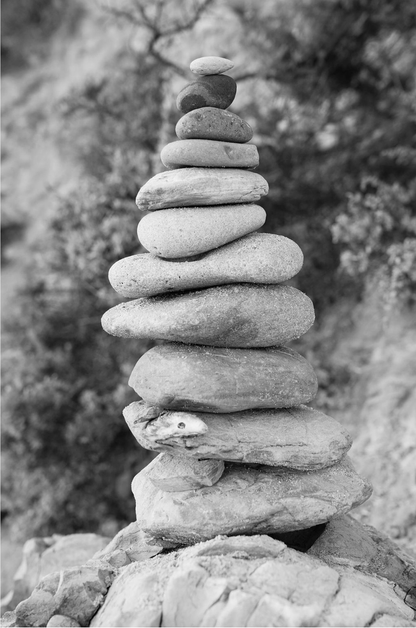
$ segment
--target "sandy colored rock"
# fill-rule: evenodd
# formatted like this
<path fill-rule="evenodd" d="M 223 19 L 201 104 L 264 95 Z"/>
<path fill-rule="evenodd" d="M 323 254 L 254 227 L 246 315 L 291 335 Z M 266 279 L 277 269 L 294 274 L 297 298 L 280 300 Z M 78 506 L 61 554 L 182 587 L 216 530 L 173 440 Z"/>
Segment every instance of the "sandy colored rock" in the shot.
<path fill-rule="evenodd" d="M 250 141 L 253 136 L 253 131 L 248 123 L 237 115 L 231 112 L 212 107 L 204 107 L 192 111 L 181 117 L 176 126 L 175 131 L 177 136 L 181 139 L 206 139 L 244 143 Z"/>
<path fill-rule="evenodd" d="M 254 144 L 219 141 L 204 139 L 186 139 L 173 142 L 168 144 L 162 149 L 160 157 L 162 162 L 167 168 L 172 169 L 188 166 L 201 167 L 249 168 L 256 168 L 259 164 L 259 157 L 257 148 Z"/>
<path fill-rule="evenodd" d="M 162 548 L 155 545 L 149 545 L 146 540 L 145 536 L 138 526 L 136 520 L 118 532 L 114 538 L 100 551 L 95 554 L 93 558 L 96 559 L 105 560 L 114 566 L 114 556 L 120 557 L 121 552 L 128 559 L 123 561 L 124 565 L 136 561 L 141 561 L 152 557 L 161 552 Z"/>
<path fill-rule="evenodd" d="M 151 211 L 175 207 L 191 207 L 196 206 L 249 203 L 257 201 L 268 192 L 268 183 L 261 175 L 247 170 L 228 168 L 181 168 L 160 173 L 154 176 L 141 187 L 136 198 L 136 204 L 141 211 Z"/>
<path fill-rule="evenodd" d="M 371 487 L 356 474 L 345 457 L 342 462 L 324 469 L 306 472 L 290 471 L 268 466 L 251 467 L 240 464 L 227 463 L 223 475 L 215 485 L 194 491 L 184 491 L 180 494 L 168 493 L 156 489 L 149 479 L 155 460 L 134 477 L 132 490 L 136 500 L 136 515 L 139 526 L 159 545 L 187 545 L 209 539 L 221 534 L 228 535 L 262 533 L 270 534 L 306 528 L 325 522 L 338 514 L 342 514 L 365 501 L 371 494 Z"/>
<path fill-rule="evenodd" d="M 194 74 L 201 75 L 221 74 L 233 68 L 235 63 L 226 58 L 215 56 L 203 56 L 205 57 L 198 58 L 192 61 L 190 65 L 190 69 Z"/>
<path fill-rule="evenodd" d="M 143 217 L 138 226 L 138 237 L 143 246 L 154 255 L 171 259 L 197 255 L 217 248 L 240 237 L 259 229 L 265 223 L 266 214 L 263 208 L 254 204 L 236 205 L 189 208 L 172 208 L 150 213 Z"/>
<path fill-rule="evenodd" d="M 254 410 L 224 414 L 175 412 L 159 409 L 159 416 L 151 420 L 141 420 L 147 414 L 147 404 L 140 402 L 134 402 L 124 409 L 123 414 L 130 429 L 137 440 L 144 448 L 159 451 L 167 451 L 194 458 L 210 458 L 231 461 L 284 467 L 302 470 L 318 469 L 338 462 L 346 453 L 351 445 L 351 439 L 339 422 L 313 409 L 303 406 L 290 409 Z M 187 434 L 186 427 L 191 424 L 193 419 L 201 420 L 207 429 L 201 434 Z"/>
<path fill-rule="evenodd" d="M 219 480 L 224 471 L 224 462 L 221 460 L 205 460 L 193 459 L 179 455 L 171 455 L 167 453 L 163 453 L 156 458 L 148 477 L 155 487 L 164 491 L 173 492 L 198 489 L 207 486 L 211 486 Z"/>
<path fill-rule="evenodd" d="M 81 625 L 70 617 L 62 615 L 55 615 L 47 622 L 47 628 L 60 628 L 58 627 L 67 628 L 73 628 L 78 627 Z"/>
<path fill-rule="evenodd" d="M 274 285 L 235 284 L 199 290 L 139 299 L 120 304 L 107 311 L 102 318 L 103 329 L 113 335 L 124 337 L 146 338 L 220 347 L 262 347 L 279 346 L 301 336 L 310 328 L 314 321 L 314 310 L 312 302 L 304 293 L 290 286 Z"/>
<path fill-rule="evenodd" d="M 180 91 L 177 97 L 176 102 L 177 107 L 182 113 L 186 113 L 192 110 L 203 107 L 213 107 L 225 109 L 231 105 L 235 97 L 237 86 L 236 82 L 230 76 L 224 75 L 207 75 L 201 77 L 187 85 Z"/>

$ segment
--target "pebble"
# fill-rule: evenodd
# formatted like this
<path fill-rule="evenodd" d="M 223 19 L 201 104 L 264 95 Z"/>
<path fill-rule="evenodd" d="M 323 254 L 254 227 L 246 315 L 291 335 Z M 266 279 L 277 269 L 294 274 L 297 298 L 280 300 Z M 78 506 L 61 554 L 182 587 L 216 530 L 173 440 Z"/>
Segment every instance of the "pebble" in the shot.
<path fill-rule="evenodd" d="M 165 171 L 154 176 L 141 187 L 136 198 L 136 204 L 140 211 L 152 211 L 166 208 L 248 203 L 255 202 L 268 193 L 268 183 L 260 174 L 245 170 L 230 168 L 181 168 L 181 169 Z"/>
<path fill-rule="evenodd" d="M 312 401 L 317 390 L 317 379 L 312 367 L 301 355 L 286 347 L 263 349 L 232 349 L 174 343 L 167 343 L 149 349 L 139 360 L 131 373 L 129 384 L 147 403 L 175 410 L 225 413 L 257 408 L 270 408 L 291 407 Z"/>
<path fill-rule="evenodd" d="M 259 205 L 233 205 L 209 207 L 183 208 L 174 208 L 150 213 L 143 217 L 138 226 L 138 237 L 143 246 L 154 255 L 166 258 L 180 258 L 197 255 L 221 246 L 258 229 L 266 222 L 266 212 Z"/>
<path fill-rule="evenodd" d="M 191 62 L 190 66 L 190 70 L 195 74 L 200 75 L 206 75 L 221 74 L 232 69 L 234 67 L 234 63 L 228 59 L 222 57 L 214 56 L 203 56 L 205 57 L 198 58 Z"/>
<path fill-rule="evenodd" d="M 113 288 L 124 297 L 132 298 L 147 297 L 170 292 L 202 288 L 218 285 L 245 282 L 251 283 L 278 284 L 291 278 L 299 272 L 303 263 L 303 254 L 299 246 L 287 237 L 265 233 L 252 233 L 230 243 L 192 258 L 186 258 L 178 260 L 167 260 L 148 253 L 130 256 L 117 261 L 109 270 L 109 280 Z"/>
<path fill-rule="evenodd" d="M 237 143 L 245 143 L 250 141 L 253 136 L 253 131 L 249 124 L 237 115 L 228 111 L 212 107 L 205 107 L 193 110 L 181 117 L 176 126 L 175 131 L 177 136 L 181 139 L 207 139 L 223 141 L 229 141 Z"/>
<path fill-rule="evenodd" d="M 197 80 L 185 86 L 180 92 L 177 97 L 176 104 L 178 109 L 183 113 L 187 113 L 190 111 L 203 107 L 215 107 L 221 109 L 226 109 L 231 105 L 236 95 L 237 85 L 233 78 L 229 76 L 220 74 L 216 75 L 203 76 Z"/>
<path fill-rule="evenodd" d="M 167 144 L 161 151 L 161 160 L 165 167 L 172 169 L 188 166 L 202 167 L 243 168 L 256 168 L 259 164 L 259 158 L 257 147 L 253 144 L 245 144 L 199 139 L 191 139 L 189 140 L 181 140 Z"/>
<path fill-rule="evenodd" d="M 208 486 L 214 485 L 220 478 L 224 471 L 224 462 L 221 460 L 204 460 L 192 459 L 184 456 L 178 455 L 173 456 L 167 453 L 163 453 L 157 457 L 149 474 L 149 478 L 155 487 L 167 492 L 176 492 L 199 489 Z"/>

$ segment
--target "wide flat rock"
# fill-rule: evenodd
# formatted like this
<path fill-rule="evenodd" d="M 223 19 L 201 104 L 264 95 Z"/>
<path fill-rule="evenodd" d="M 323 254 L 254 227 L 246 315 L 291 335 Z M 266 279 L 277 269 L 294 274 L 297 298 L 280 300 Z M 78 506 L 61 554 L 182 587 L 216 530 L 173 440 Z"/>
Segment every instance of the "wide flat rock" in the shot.
<path fill-rule="evenodd" d="M 288 409 L 252 410 L 225 414 L 176 412 L 155 408 L 156 418 L 146 419 L 149 414 L 149 408 L 144 401 L 134 402 L 124 409 L 123 414 L 131 431 L 139 443 L 146 449 L 169 452 L 192 458 L 208 458 L 247 463 L 286 467 L 301 470 L 319 469 L 336 463 L 345 455 L 351 445 L 351 438 L 339 422 L 320 412 L 304 406 Z M 198 433 L 198 420 L 202 424 Z"/>
<path fill-rule="evenodd" d="M 192 110 L 202 107 L 216 107 L 221 109 L 225 109 L 231 105 L 234 99 L 237 88 L 237 84 L 231 76 L 210 74 L 201 77 L 187 85 L 180 91 L 177 97 L 176 102 L 177 107 L 181 112 L 186 113 Z"/>
<path fill-rule="evenodd" d="M 136 500 L 136 513 L 138 524 L 157 544 L 169 546 L 194 543 L 210 539 L 220 534 L 230 535 L 264 533 L 269 534 L 304 529 L 327 521 L 338 514 L 342 514 L 365 501 L 371 494 L 371 487 L 356 474 L 348 460 L 344 458 L 342 462 L 324 469 L 306 472 L 290 471 L 268 466 L 252 467 L 239 464 L 226 463 L 224 474 L 214 486 L 194 491 L 185 491 L 173 494 L 157 490 L 150 480 L 154 460 L 132 480 L 132 490 Z"/>
<path fill-rule="evenodd" d="M 166 260 L 147 253 L 130 256 L 120 260 L 111 267 L 109 273 L 109 280 L 113 288 L 122 295 L 129 298 L 147 297 L 170 292 L 188 290 L 241 282 L 251 283 L 275 284 L 288 280 L 299 272 L 303 263 L 303 255 L 299 246 L 287 237 L 264 233 L 252 233 L 219 248 L 202 254 L 195 258 L 187 258 L 179 260 Z"/>
<path fill-rule="evenodd" d="M 257 147 L 253 144 L 219 141 L 204 139 L 188 139 L 173 142 L 168 144 L 162 149 L 160 157 L 162 162 L 167 168 L 172 169 L 188 166 L 201 167 L 251 168 L 256 168 L 259 164 L 259 157 Z"/>
<path fill-rule="evenodd" d="M 141 219 L 138 226 L 138 237 L 143 246 L 154 255 L 171 259 L 193 256 L 212 250 L 254 231 L 262 227 L 266 219 L 266 212 L 261 206 L 252 204 L 232 205 L 209 207 L 200 207 L 172 208 L 150 213 Z"/>
<path fill-rule="evenodd" d="M 148 477 L 155 487 L 164 491 L 171 492 L 175 492 L 187 490 L 194 490 L 215 484 L 220 478 L 224 471 L 224 462 L 221 460 L 204 460 L 194 459 L 180 455 L 171 455 L 167 453 L 161 453 L 155 460 Z"/>
<path fill-rule="evenodd" d="M 263 349 L 232 349 L 174 343 L 167 343 L 152 348 L 141 357 L 131 373 L 129 384 L 147 403 L 171 409 L 221 413 L 234 412 L 254 408 L 273 408 L 298 406 L 313 399 L 317 390 L 317 379 L 312 367 L 304 358 L 294 351 L 286 347 Z"/>
<path fill-rule="evenodd" d="M 181 168 L 160 173 L 154 176 L 141 187 L 136 198 L 136 204 L 141 211 L 151 211 L 174 207 L 186 207 L 212 205 L 251 203 L 257 201 L 268 192 L 268 183 L 260 174 L 245 170 L 230 168 Z"/>
<path fill-rule="evenodd" d="M 253 136 L 253 131 L 249 124 L 237 115 L 231 112 L 212 107 L 203 107 L 192 111 L 181 117 L 176 126 L 175 131 L 177 136 L 181 139 L 206 139 L 244 143 L 250 141 Z"/>
<path fill-rule="evenodd" d="M 102 318 L 103 329 L 114 336 L 156 339 L 221 347 L 264 347 L 281 345 L 301 336 L 310 328 L 314 321 L 314 310 L 312 302 L 304 293 L 290 286 L 245 284 L 233 284 L 200 290 L 138 299 L 117 305 L 106 312 Z"/>

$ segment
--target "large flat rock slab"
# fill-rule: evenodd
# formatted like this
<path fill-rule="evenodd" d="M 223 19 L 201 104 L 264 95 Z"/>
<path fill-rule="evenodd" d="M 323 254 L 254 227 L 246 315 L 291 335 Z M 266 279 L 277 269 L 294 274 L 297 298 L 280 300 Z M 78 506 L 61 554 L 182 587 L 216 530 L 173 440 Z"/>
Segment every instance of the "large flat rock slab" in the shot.
<path fill-rule="evenodd" d="M 371 488 L 367 482 L 358 476 L 345 458 L 341 463 L 321 470 L 305 472 L 290 471 L 267 466 L 254 467 L 238 464 L 227 463 L 223 475 L 215 485 L 194 491 L 184 491 L 173 494 L 156 489 L 150 480 L 154 460 L 133 479 L 132 488 L 136 501 L 136 514 L 139 527 L 161 546 L 187 545 L 209 539 L 221 534 L 226 535 L 287 532 L 311 527 L 329 520 L 337 514 L 342 514 L 365 501 L 371 495 Z"/>
<path fill-rule="evenodd" d="M 265 349 L 231 349 L 173 343 L 167 343 L 151 349 L 140 358 L 133 370 L 128 383 L 147 403 L 170 409 L 222 413 L 233 412 L 255 408 L 268 408 L 291 407 L 306 403 L 315 396 L 317 389 L 317 379 L 312 367 L 304 358 L 294 351 L 285 347 Z"/>
<path fill-rule="evenodd" d="M 195 291 L 139 299 L 117 305 L 106 312 L 102 318 L 103 329 L 113 335 L 122 337 L 147 338 L 221 347 L 265 347 L 282 345 L 305 334 L 314 322 L 314 309 L 311 300 L 302 292 L 292 287 L 277 285 L 234 284 Z"/>
<path fill-rule="evenodd" d="M 175 412 L 154 407 L 153 419 L 149 419 L 149 406 L 144 402 L 134 402 L 124 409 L 123 414 L 130 429 L 137 440 L 144 448 L 159 451 L 165 451 L 196 459 L 205 458 L 284 467 L 302 470 L 319 469 L 336 463 L 345 455 L 351 445 L 351 438 L 339 422 L 320 412 L 304 406 L 289 409 L 255 410 L 224 414 Z"/>
<path fill-rule="evenodd" d="M 287 237 L 264 233 L 253 233 L 192 259 L 166 260 L 147 253 L 130 256 L 118 261 L 110 268 L 109 279 L 112 286 L 118 293 L 129 298 L 147 297 L 170 292 L 188 290 L 241 282 L 248 283 L 276 284 L 288 280 L 299 272 L 303 263 L 303 255 L 299 246 Z"/>
<path fill-rule="evenodd" d="M 216 167 L 239 168 L 256 168 L 259 164 L 259 157 L 257 147 L 253 144 L 246 144 L 203 139 L 189 139 L 187 140 L 179 140 L 165 145 L 160 154 L 161 160 L 165 167 L 172 169 L 183 167 Z"/>
<path fill-rule="evenodd" d="M 155 460 L 148 477 L 155 487 L 164 491 L 171 492 L 177 492 L 187 490 L 193 490 L 213 485 L 219 480 L 223 473 L 224 469 L 224 462 L 220 460 L 204 460 L 194 459 L 179 455 L 171 455 L 165 452 L 159 455 Z"/>
<path fill-rule="evenodd" d="M 141 211 L 151 211 L 174 207 L 191 207 L 196 206 L 250 203 L 255 202 L 268 193 L 268 182 L 259 174 L 241 169 L 227 168 L 184 168 L 176 170 L 172 170 L 160 173 L 154 176 L 141 187 L 136 198 L 136 204 Z"/>

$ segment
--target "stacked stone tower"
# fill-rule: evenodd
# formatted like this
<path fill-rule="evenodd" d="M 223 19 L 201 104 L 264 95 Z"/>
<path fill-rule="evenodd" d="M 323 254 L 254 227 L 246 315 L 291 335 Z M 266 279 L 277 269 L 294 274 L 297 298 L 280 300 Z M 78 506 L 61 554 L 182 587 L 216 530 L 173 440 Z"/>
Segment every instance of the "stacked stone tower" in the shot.
<path fill-rule="evenodd" d="M 337 421 L 305 405 L 316 395 L 317 379 L 309 362 L 285 345 L 306 332 L 314 322 L 313 304 L 305 294 L 282 283 L 299 273 L 303 262 L 302 252 L 294 242 L 283 236 L 255 232 L 265 223 L 266 213 L 256 202 L 269 191 L 266 180 L 251 170 L 258 165 L 258 151 L 250 142 L 253 132 L 245 121 L 227 110 L 236 94 L 236 82 L 225 74 L 234 64 L 220 57 L 206 57 L 192 61 L 191 69 L 198 77 L 181 91 L 176 103 L 183 116 L 175 127 L 179 140 L 164 146 L 160 157 L 168 170 L 153 177 L 140 190 L 136 200 L 139 210 L 148 212 L 139 223 L 138 237 L 149 253 L 131 256 L 116 263 L 110 270 L 110 283 L 121 295 L 134 299 L 110 309 L 103 317 L 103 328 L 112 335 L 163 340 L 139 359 L 128 382 L 143 399 L 126 407 L 123 414 L 134 436 L 143 447 L 163 452 L 132 480 L 140 527 L 157 543 L 167 547 L 204 541 L 220 534 L 278 534 L 312 527 L 347 511 L 366 500 L 372 489 L 356 474 L 346 456 L 352 441 Z"/>

